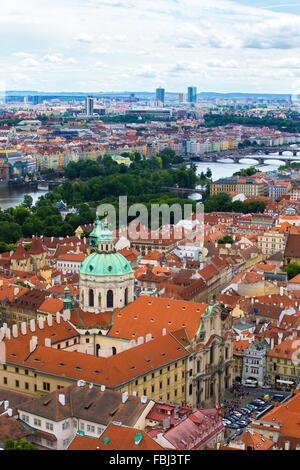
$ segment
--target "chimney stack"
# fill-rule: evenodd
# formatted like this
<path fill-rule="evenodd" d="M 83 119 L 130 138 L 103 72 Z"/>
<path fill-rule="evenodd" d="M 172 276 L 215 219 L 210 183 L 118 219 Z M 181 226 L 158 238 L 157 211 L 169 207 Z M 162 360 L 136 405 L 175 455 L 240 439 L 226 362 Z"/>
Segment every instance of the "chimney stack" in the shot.
<path fill-rule="evenodd" d="M 35 332 L 36 327 L 35 322 L 34 318 L 33 320 L 32 318 L 30 321 L 30 328 L 31 332 Z"/>
<path fill-rule="evenodd" d="M 37 343 L 37 337 L 35 336 L 33 336 L 30 341 L 30 352 L 32 352 L 36 349 Z"/>
<path fill-rule="evenodd" d="M 44 319 L 40 317 L 38 320 L 38 323 L 39 329 L 44 329 Z"/>
<path fill-rule="evenodd" d="M 16 324 L 15 323 L 12 327 L 12 334 L 14 338 L 17 338 L 18 336 L 18 328 Z"/>
<path fill-rule="evenodd" d="M 59 394 L 59 399 L 58 397 L 59 403 L 63 406 L 65 406 L 65 395 L 63 394 Z"/>
<path fill-rule="evenodd" d="M 5 363 L 6 361 L 6 346 L 4 341 L 0 341 L 0 363 Z"/>
<path fill-rule="evenodd" d="M 126 401 L 128 400 L 128 392 L 123 392 L 122 395 L 122 402 L 123 404 L 127 402 Z"/>
<path fill-rule="evenodd" d="M 152 335 L 153 334 L 149 333 L 147 334 L 146 335 L 146 342 L 148 342 L 152 340 Z"/>
<path fill-rule="evenodd" d="M 56 320 L 57 324 L 60 324 L 60 314 L 58 311 L 56 314 Z"/>
<path fill-rule="evenodd" d="M 50 313 L 47 317 L 47 322 L 48 326 L 50 326 L 51 328 L 52 324 L 53 319 L 51 314 Z"/>
<path fill-rule="evenodd" d="M 21 333 L 22 335 L 26 335 L 27 331 L 27 326 L 26 322 L 22 322 L 21 325 Z"/>
<path fill-rule="evenodd" d="M 49 338 L 45 338 L 45 346 L 47 347 L 51 347 L 51 339 Z"/>

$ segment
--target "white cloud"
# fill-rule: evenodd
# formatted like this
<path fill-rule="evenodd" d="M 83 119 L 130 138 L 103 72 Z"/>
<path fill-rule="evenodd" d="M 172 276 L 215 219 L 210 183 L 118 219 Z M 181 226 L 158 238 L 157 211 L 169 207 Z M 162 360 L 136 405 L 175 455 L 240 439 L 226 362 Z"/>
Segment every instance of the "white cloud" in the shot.
<path fill-rule="evenodd" d="M 300 15 L 281 13 L 252 5 L 251 0 L 242 4 L 237 0 L 161 0 L 157 3 L 146 0 L 45 0 L 39 3 L 35 0 L 16 0 L 1 6 L 0 37 L 2 45 L 0 56 L 1 62 L 7 71 L 7 84 L 14 74 L 22 74 L 25 70 L 37 90 L 42 86 L 53 91 L 67 86 L 70 91 L 87 91 L 87 87 L 97 83 L 109 91 L 111 86 L 118 90 L 154 90 L 160 77 L 165 87 L 171 91 L 183 91 L 192 82 L 202 91 L 251 91 L 254 79 L 261 87 L 262 92 L 289 92 L 294 85 L 300 57 Z M 99 80 L 99 68 L 103 69 L 101 73 L 101 84 Z"/>

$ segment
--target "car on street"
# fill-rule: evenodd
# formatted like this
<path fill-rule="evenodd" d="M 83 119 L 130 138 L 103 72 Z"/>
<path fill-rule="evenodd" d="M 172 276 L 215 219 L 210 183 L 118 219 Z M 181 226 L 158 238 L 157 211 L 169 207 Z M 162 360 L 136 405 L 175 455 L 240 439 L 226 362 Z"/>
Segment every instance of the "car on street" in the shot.
<path fill-rule="evenodd" d="M 261 388 L 266 389 L 272 389 L 272 386 L 268 384 L 265 384 L 264 386 L 263 384 Z"/>
<path fill-rule="evenodd" d="M 233 423 L 226 426 L 230 429 L 240 429 L 240 426 L 238 424 L 234 423 Z"/>

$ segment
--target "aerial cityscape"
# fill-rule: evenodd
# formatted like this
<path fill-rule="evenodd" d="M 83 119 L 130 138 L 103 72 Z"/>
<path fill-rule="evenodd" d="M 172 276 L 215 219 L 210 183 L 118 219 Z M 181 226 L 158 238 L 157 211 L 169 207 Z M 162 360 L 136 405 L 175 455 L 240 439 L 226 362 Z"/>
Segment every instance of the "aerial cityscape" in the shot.
<path fill-rule="evenodd" d="M 36 2 L 17 2 L 3 7 L 1 22 L 4 47 L 1 56 L 4 70 L 0 83 L 0 450 L 99 451 L 113 465 L 190 465 L 197 451 L 211 450 L 217 456 L 228 450 L 300 450 L 300 39 L 300 7 L 296 0 L 276 5 L 271 1 L 217 0 L 210 6 L 202 0 L 164 0 L 155 5 L 139 0 Z"/>

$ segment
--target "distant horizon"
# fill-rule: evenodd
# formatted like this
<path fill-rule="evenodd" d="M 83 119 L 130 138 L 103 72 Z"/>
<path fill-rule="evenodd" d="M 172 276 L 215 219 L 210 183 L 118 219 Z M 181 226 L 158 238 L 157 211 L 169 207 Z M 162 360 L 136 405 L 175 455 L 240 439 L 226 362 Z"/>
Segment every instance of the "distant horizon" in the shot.
<path fill-rule="evenodd" d="M 62 90 L 58 91 L 40 90 L 27 90 L 18 89 L 12 90 L 0 91 L 0 94 L 10 94 L 14 93 L 25 94 L 29 93 L 44 94 L 64 94 L 62 95 L 75 94 L 89 95 L 98 94 L 142 94 L 155 95 L 157 91 L 141 91 L 127 90 L 113 91 L 115 90 L 107 91 L 70 91 Z M 248 91 L 242 92 L 238 91 L 230 92 L 204 91 L 197 91 L 197 95 L 240 95 L 263 96 L 292 96 L 296 93 L 292 93 L 266 92 L 254 92 Z M 166 96 L 167 94 L 174 95 L 182 93 L 186 93 L 186 91 L 169 91 L 165 88 L 164 88 Z"/>

